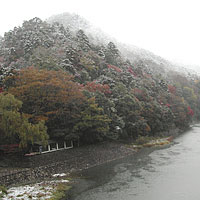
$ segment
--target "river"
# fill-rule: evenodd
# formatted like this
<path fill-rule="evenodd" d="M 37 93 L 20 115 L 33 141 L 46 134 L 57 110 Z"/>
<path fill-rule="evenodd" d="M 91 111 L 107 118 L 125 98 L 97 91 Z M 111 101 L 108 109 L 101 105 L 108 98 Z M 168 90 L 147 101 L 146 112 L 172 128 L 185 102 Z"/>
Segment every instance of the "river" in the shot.
<path fill-rule="evenodd" d="M 154 150 L 150 149 L 144 149 L 134 155 L 129 156 L 125 158 L 85 170 L 78 175 L 82 177 L 71 191 L 71 200 L 196 200 L 200 199 L 200 124 L 192 127 L 191 129 L 175 139 L 173 144 L 167 148 L 163 148 Z"/>

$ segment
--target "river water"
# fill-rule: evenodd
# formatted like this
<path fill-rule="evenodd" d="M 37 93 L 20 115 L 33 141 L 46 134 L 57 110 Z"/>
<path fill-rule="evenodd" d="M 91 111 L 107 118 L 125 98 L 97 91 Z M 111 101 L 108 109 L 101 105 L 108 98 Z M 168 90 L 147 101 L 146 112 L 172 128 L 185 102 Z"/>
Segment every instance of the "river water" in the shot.
<path fill-rule="evenodd" d="M 150 149 L 142 149 L 139 153 L 125 158 L 85 170 L 78 175 L 82 177 L 71 191 L 71 200 L 196 200 L 200 199 L 200 125 L 195 125 L 189 130 L 174 140 L 174 144 L 167 148 L 157 149 L 153 151 Z"/>

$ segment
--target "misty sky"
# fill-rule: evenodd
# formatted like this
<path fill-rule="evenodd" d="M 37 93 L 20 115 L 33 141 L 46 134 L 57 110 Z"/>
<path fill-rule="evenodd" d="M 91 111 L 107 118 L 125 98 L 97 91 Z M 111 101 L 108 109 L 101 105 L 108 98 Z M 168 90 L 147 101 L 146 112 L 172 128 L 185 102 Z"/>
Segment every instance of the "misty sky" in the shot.
<path fill-rule="evenodd" d="M 200 1 L 190 0 L 47 0 L 2 0 L 0 3 L 0 35 L 1 35 L 17 26 L 21 25 L 24 20 L 28 20 L 36 16 L 44 20 L 52 15 L 66 12 L 77 13 L 91 22 L 96 26 L 101 28 L 105 32 L 122 42 L 126 42 L 151 51 L 160 56 L 180 63 L 200 65 L 200 10 Z"/>

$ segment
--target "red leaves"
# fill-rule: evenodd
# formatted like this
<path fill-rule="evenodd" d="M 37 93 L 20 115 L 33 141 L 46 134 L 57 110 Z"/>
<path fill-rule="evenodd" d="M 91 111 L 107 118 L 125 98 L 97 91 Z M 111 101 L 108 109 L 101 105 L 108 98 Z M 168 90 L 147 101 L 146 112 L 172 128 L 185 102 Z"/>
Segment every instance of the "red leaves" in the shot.
<path fill-rule="evenodd" d="M 7 153 L 18 152 L 19 150 L 19 144 L 10 144 L 6 145 L 0 145 L 0 149 L 5 153 Z"/>
<path fill-rule="evenodd" d="M 141 89 L 135 88 L 134 88 L 133 92 L 134 90 L 134 94 L 138 94 L 142 95 L 143 91 Z"/>
<path fill-rule="evenodd" d="M 169 92 L 175 95 L 176 93 L 176 87 L 172 86 L 173 85 L 168 85 L 168 88 Z"/>
<path fill-rule="evenodd" d="M 131 67 L 129 67 L 128 70 L 128 72 L 132 74 L 132 75 L 136 77 L 138 75 L 136 75 Z"/>
<path fill-rule="evenodd" d="M 108 68 L 113 69 L 118 72 L 121 73 L 122 71 L 119 67 L 112 65 L 108 65 L 107 64 Z"/>
<path fill-rule="evenodd" d="M 109 85 L 105 84 L 104 85 L 100 84 L 97 84 L 97 83 L 93 81 L 94 82 L 89 82 L 85 85 L 84 89 L 85 89 L 91 92 L 96 92 L 98 91 L 105 94 L 109 94 L 111 93 Z"/>
<path fill-rule="evenodd" d="M 192 110 L 190 106 L 188 106 L 187 110 L 188 108 L 188 110 L 187 114 L 191 116 L 195 115 L 194 114 L 194 111 Z"/>
<path fill-rule="evenodd" d="M 149 98 L 145 91 L 143 89 L 135 88 L 132 90 L 136 98 L 140 100 L 141 101 L 145 101 Z"/>
<path fill-rule="evenodd" d="M 3 88 L 0 87 L 0 93 L 4 92 L 3 91 Z"/>

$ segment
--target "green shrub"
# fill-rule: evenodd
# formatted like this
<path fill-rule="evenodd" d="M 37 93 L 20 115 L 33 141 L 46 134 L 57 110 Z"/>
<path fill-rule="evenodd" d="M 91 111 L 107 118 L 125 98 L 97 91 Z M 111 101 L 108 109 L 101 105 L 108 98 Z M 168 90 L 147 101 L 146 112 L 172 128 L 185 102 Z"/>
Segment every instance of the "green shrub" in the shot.
<path fill-rule="evenodd" d="M 0 186 L 0 198 L 4 196 L 6 194 L 8 194 L 7 190 L 5 186 Z"/>

